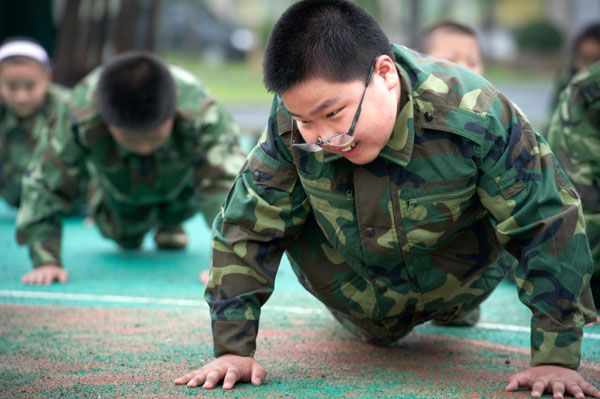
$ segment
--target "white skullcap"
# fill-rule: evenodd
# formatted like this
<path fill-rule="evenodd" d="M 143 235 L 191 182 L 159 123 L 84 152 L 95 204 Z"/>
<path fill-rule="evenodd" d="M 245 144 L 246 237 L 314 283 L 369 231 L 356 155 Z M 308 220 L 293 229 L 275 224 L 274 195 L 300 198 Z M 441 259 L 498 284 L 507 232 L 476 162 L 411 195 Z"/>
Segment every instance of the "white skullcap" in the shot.
<path fill-rule="evenodd" d="M 38 61 L 44 66 L 49 65 L 49 58 L 47 53 L 39 44 L 26 40 L 14 40 L 7 43 L 0 47 L 0 62 L 7 58 L 15 56 L 22 56 L 31 58 Z"/>

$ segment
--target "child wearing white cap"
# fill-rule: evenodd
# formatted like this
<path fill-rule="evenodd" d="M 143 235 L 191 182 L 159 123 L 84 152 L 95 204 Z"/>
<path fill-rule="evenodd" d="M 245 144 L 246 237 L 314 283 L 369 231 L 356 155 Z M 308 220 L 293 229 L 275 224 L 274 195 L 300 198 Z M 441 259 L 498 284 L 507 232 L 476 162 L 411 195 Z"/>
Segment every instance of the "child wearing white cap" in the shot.
<path fill-rule="evenodd" d="M 38 44 L 28 39 L 17 39 L 5 42 L 0 48 L 0 195 L 9 205 L 18 207 L 20 202 L 21 180 L 38 141 L 45 137 L 47 130 L 47 124 L 52 118 L 58 104 L 68 100 L 68 90 L 51 82 L 52 72 L 47 52 Z"/>

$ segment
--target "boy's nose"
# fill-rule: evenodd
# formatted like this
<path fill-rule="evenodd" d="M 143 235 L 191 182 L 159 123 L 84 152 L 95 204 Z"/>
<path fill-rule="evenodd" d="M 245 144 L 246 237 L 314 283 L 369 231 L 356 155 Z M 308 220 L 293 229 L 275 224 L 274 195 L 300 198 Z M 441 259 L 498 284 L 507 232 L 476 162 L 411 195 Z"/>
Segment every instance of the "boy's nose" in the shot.
<path fill-rule="evenodd" d="M 16 101 L 21 102 L 27 101 L 29 97 L 29 94 L 27 90 L 23 89 L 18 89 L 15 93 L 15 97 Z"/>

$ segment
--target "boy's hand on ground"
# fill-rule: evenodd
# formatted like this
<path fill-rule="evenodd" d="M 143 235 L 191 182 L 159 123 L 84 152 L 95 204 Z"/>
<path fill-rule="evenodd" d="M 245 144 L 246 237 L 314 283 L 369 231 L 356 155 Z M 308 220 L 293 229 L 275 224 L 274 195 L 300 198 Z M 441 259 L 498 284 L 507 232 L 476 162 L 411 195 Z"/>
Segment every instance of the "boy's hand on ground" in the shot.
<path fill-rule="evenodd" d="M 240 356 L 229 354 L 218 358 L 201 368 L 176 379 L 174 383 L 178 385 L 187 384 L 191 389 L 202 385 L 202 388 L 210 389 L 223 379 L 223 389 L 226 390 L 232 389 L 235 383 L 239 381 L 244 382 L 250 382 L 254 385 L 260 385 L 264 380 L 266 376 L 266 372 L 264 368 L 261 364 L 251 357 Z"/>
<path fill-rule="evenodd" d="M 207 282 L 209 277 L 209 270 L 205 270 L 200 273 L 198 278 L 200 283 L 206 285 Z"/>
<path fill-rule="evenodd" d="M 600 399 L 600 391 L 590 384 L 586 382 L 582 376 L 575 370 L 553 365 L 543 365 L 534 367 L 510 377 L 508 385 L 506 387 L 506 391 L 514 391 L 520 388 L 531 388 L 531 397 L 541 397 L 544 392 L 552 393 L 555 399 L 562 398 L 567 394 L 583 399 L 587 395 Z"/>
<path fill-rule="evenodd" d="M 67 282 L 68 278 L 68 273 L 61 266 L 53 264 L 47 264 L 38 267 L 27 273 L 20 279 L 23 284 L 34 285 L 48 285 L 56 281 L 63 283 Z"/>

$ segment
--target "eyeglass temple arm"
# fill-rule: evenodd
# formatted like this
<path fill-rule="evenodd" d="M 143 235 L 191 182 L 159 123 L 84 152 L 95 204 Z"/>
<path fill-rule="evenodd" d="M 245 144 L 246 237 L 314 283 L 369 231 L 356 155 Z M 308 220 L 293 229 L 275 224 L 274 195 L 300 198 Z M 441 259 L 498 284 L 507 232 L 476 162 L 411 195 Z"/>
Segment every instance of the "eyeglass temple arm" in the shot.
<path fill-rule="evenodd" d="M 361 112 L 362 103 L 366 93 L 366 89 L 369 85 L 376 62 L 379 56 L 376 56 L 371 66 L 365 85 L 365 90 L 364 90 L 358 105 L 357 112 L 356 112 L 349 130 L 348 135 L 352 136 L 354 133 L 355 126 L 357 122 Z"/>

